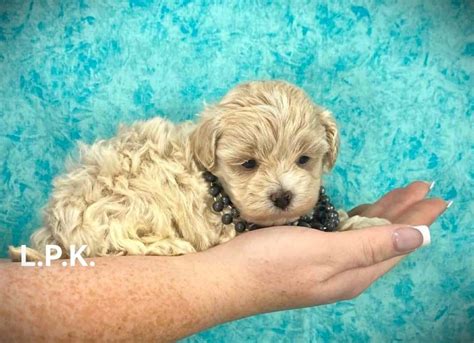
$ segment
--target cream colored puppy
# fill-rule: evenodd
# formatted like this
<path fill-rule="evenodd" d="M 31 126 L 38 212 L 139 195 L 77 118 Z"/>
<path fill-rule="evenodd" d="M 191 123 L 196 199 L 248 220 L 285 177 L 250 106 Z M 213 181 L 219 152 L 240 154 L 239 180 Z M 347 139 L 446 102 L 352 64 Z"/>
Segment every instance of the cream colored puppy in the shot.
<path fill-rule="evenodd" d="M 81 145 L 79 162 L 68 168 L 68 172 L 54 179 L 54 190 L 44 213 L 44 226 L 31 236 L 32 249 L 28 249 L 28 259 L 42 259 L 47 243 L 62 246 L 65 258 L 70 245 L 87 245 L 84 256 L 122 255 L 176 255 L 200 251 L 227 241 L 237 235 L 233 224 L 223 225 L 220 214 L 212 210 L 212 197 L 202 175 L 206 169 L 216 175 L 243 219 L 262 226 L 283 225 L 291 222 L 310 211 L 316 205 L 322 175 L 333 167 L 337 157 L 339 140 L 336 123 L 330 112 L 314 104 L 302 90 L 291 84 L 279 81 L 257 81 L 240 85 L 232 90 L 217 104 L 206 107 L 197 125 L 189 122 L 176 125 L 161 118 L 136 123 L 128 128 L 122 127 L 113 139 L 98 141 L 90 146 Z M 354 217 L 348 219 L 344 211 L 340 211 L 341 219 L 340 230 L 388 223 L 383 219 Z M 291 194 L 285 207 L 275 205 L 274 194 Z M 10 248 L 12 259 L 19 259 L 19 249 Z"/>

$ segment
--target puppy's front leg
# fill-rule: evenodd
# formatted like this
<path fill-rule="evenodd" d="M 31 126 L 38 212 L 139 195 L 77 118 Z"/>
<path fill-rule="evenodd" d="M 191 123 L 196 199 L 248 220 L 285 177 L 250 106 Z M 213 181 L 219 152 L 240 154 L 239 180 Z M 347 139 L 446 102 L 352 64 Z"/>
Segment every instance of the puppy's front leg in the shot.
<path fill-rule="evenodd" d="M 340 221 L 337 231 L 343 231 L 359 229 L 373 226 L 386 225 L 392 223 L 386 219 L 382 218 L 375 217 L 369 218 L 371 217 L 365 217 L 357 215 L 350 217 L 348 215 L 344 210 L 338 210 Z"/>

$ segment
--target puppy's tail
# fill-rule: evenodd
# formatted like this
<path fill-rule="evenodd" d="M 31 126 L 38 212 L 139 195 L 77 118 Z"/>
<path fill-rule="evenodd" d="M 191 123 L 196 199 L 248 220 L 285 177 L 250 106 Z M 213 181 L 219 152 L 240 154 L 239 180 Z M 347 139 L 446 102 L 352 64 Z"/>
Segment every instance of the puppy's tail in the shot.
<path fill-rule="evenodd" d="M 45 261 L 45 256 L 39 251 L 44 251 L 47 244 L 54 244 L 54 240 L 49 229 L 43 227 L 32 234 L 30 238 L 33 248 L 26 247 L 25 251 L 26 253 L 26 261 Z M 9 246 L 9 253 L 10 257 L 13 262 L 21 262 L 21 248 L 17 247 Z"/>

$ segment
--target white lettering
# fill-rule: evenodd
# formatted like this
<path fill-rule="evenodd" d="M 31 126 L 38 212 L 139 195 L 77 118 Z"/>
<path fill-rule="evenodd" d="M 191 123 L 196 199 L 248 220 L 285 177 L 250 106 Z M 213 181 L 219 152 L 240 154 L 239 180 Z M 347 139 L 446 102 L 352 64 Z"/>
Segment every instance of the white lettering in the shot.
<path fill-rule="evenodd" d="M 81 254 L 85 249 L 87 246 L 88 245 L 83 245 L 76 251 L 74 245 L 71 245 L 70 250 L 70 266 L 74 267 L 76 259 L 78 260 L 81 266 L 87 266 L 87 264 L 86 262 L 81 255 Z"/>
<path fill-rule="evenodd" d="M 32 267 L 33 267 L 36 265 L 35 262 L 28 262 L 26 259 L 26 254 L 27 256 L 26 249 L 26 245 L 21 245 L 20 254 L 21 252 L 21 266 Z"/>
<path fill-rule="evenodd" d="M 46 261 L 45 265 L 47 266 L 51 266 L 51 262 L 52 260 L 56 260 L 60 258 L 62 254 L 62 250 L 61 250 L 60 246 L 56 245 L 46 245 L 45 255 L 46 257 Z M 51 255 L 51 253 L 54 249 L 55 253 L 54 255 Z"/>

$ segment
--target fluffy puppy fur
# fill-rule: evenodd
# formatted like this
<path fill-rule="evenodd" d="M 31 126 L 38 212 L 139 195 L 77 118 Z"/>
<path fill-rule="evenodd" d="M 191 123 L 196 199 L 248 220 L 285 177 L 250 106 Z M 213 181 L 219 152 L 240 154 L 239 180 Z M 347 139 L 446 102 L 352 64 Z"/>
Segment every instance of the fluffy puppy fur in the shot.
<path fill-rule="evenodd" d="M 218 176 L 225 190 L 245 220 L 265 226 L 281 225 L 295 220 L 312 209 L 318 200 L 318 191 L 323 173 L 330 171 L 335 163 L 338 151 L 339 139 L 336 123 L 330 112 L 314 104 L 302 90 L 291 84 L 279 81 L 257 81 L 240 85 L 229 92 L 219 103 L 206 107 L 197 124 L 187 122 L 177 125 L 160 118 L 136 123 L 130 127 L 121 127 L 114 139 L 98 141 L 91 146 L 81 145 L 79 161 L 69 167 L 67 173 L 54 179 L 54 190 L 44 213 L 44 226 L 31 236 L 32 249 L 28 249 L 28 260 L 41 259 L 47 243 L 63 247 L 63 257 L 68 257 L 68 246 L 88 245 L 84 256 L 123 255 L 177 255 L 200 251 L 232 239 L 236 234 L 233 225 L 222 224 L 220 215 L 213 212 L 207 183 L 202 179 L 202 172 L 207 169 Z M 377 218 L 349 217 L 341 210 L 342 220 L 340 229 L 358 228 L 388 222 Z M 271 195 L 282 190 L 292 192 L 292 200 L 286 209 L 278 208 L 271 199 Z M 250 170 L 241 165 L 249 160 L 256 160 L 256 167 Z M 19 260 L 19 248 L 10 248 L 12 259 Z M 301 156 L 309 156 L 306 164 L 297 163 Z"/>

